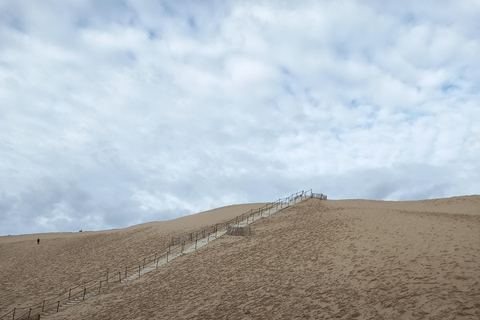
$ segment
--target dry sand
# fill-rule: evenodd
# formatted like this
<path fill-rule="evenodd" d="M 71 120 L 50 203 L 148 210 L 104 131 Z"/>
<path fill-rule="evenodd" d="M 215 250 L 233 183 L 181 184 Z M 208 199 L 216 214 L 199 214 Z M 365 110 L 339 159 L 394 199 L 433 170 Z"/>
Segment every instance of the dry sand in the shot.
<path fill-rule="evenodd" d="M 194 252 L 181 257 L 139 279 L 114 286 L 87 300 L 46 319 L 367 319 L 480 319 L 480 195 L 445 199 L 405 202 L 390 202 L 359 200 L 309 200 L 251 224 L 252 235 L 248 237 L 225 236 Z M 36 235 L 19 237 L 19 242 L 0 238 L 1 274 L 0 309 L 7 312 L 22 301 L 37 299 L 47 292 L 65 288 L 86 273 L 103 270 L 108 266 L 124 263 L 132 254 L 137 261 L 144 254 L 151 253 L 159 239 L 168 240 L 172 233 L 188 231 L 190 227 L 212 224 L 224 218 L 219 209 L 215 218 L 212 212 L 187 217 L 181 222 L 145 224 L 121 230 L 70 235 L 46 240 L 37 248 L 34 242 Z M 59 280 L 54 275 L 64 270 Z"/>
<path fill-rule="evenodd" d="M 0 317 L 16 308 L 41 304 L 43 300 L 55 297 L 88 280 L 106 274 L 107 269 L 112 271 L 124 266 L 137 265 L 144 257 L 149 256 L 163 248 L 170 242 L 172 236 L 180 235 L 199 230 L 231 219 L 252 209 L 257 209 L 265 204 L 259 203 L 254 204 L 234 205 L 225 207 L 168 221 L 147 223 L 123 229 L 93 232 L 40 234 L 0 237 Z M 42 239 L 39 246 L 36 242 L 37 238 Z"/>

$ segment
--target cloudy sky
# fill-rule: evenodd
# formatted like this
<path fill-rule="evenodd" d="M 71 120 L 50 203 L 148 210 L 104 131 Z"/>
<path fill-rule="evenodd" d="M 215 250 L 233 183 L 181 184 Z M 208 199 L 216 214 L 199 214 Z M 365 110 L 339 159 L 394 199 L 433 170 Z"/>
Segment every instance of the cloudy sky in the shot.
<path fill-rule="evenodd" d="M 173 218 L 231 204 L 272 201 L 298 191 L 310 189 L 327 194 L 331 199 L 358 198 L 385 200 L 410 200 L 480 194 L 480 1 L 461 1 L 154 1 L 0 1 L 0 235 L 29 233 L 108 229 Z"/>

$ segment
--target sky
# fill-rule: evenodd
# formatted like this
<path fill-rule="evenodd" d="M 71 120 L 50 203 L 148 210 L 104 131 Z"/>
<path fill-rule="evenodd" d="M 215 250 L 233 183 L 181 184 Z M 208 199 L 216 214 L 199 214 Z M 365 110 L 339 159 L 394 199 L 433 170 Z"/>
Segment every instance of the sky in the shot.
<path fill-rule="evenodd" d="M 415 200 L 480 194 L 480 4 L 479 0 L 395 1 L 137 1 L 16 1 L 0 0 L 0 235 L 121 228 L 145 222 L 167 220 L 227 205 L 273 201 L 304 189 L 326 194 L 332 199 Z"/>

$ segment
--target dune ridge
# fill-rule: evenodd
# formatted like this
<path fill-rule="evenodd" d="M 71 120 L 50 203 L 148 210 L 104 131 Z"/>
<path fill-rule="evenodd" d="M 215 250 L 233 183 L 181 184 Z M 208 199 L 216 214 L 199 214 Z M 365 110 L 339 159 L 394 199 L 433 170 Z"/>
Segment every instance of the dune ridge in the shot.
<path fill-rule="evenodd" d="M 0 314 L 2 319 L 17 311 L 24 313 L 26 309 L 29 316 L 31 312 L 27 308 L 34 308 L 34 312 L 42 309 L 42 314 L 48 314 L 48 311 L 60 307 L 60 301 L 57 307 L 56 300 L 63 300 L 62 304 L 71 304 L 71 300 L 81 297 L 90 296 L 99 285 L 109 285 L 110 286 L 121 281 L 122 273 L 118 272 L 118 277 L 115 282 L 116 272 L 108 274 L 108 268 L 105 282 L 105 274 L 100 276 L 81 283 L 80 276 L 85 280 L 85 276 L 90 272 L 93 263 L 97 262 L 95 259 L 102 262 L 108 261 L 104 256 L 111 252 L 101 250 L 109 246 L 102 246 L 100 249 L 85 243 L 85 239 L 95 242 L 102 242 L 104 245 L 107 238 L 110 244 L 118 239 L 119 236 L 125 236 L 125 232 L 131 239 L 131 233 L 138 234 L 139 232 L 144 236 L 150 236 L 156 240 L 160 240 L 164 244 L 168 244 L 168 240 L 183 232 L 188 232 L 191 236 L 195 233 L 194 238 L 207 238 L 207 232 L 211 233 L 215 232 L 219 223 L 232 223 L 245 216 L 258 214 L 279 204 L 290 201 L 299 196 L 306 196 L 306 192 L 302 191 L 285 198 L 272 203 L 262 204 L 234 205 L 212 210 L 194 215 L 173 220 L 162 222 L 146 223 L 130 227 L 124 229 L 93 232 L 72 233 L 62 234 L 55 233 L 42 235 L 42 244 L 51 240 L 62 241 L 66 239 L 83 239 L 79 243 L 88 249 L 84 250 L 90 254 L 89 259 L 84 260 L 84 268 L 80 269 L 76 266 L 68 263 L 69 260 L 63 261 L 63 277 L 56 275 L 50 271 L 49 279 L 51 286 L 60 284 L 65 287 L 55 290 L 52 286 L 43 291 L 43 303 L 38 304 L 38 296 L 36 300 L 37 304 L 31 304 L 36 299 L 32 296 L 39 293 L 25 288 L 32 286 L 31 282 L 22 285 L 16 282 L 14 287 L 1 286 L 7 289 L 3 292 L 0 291 L 0 298 L 4 301 L 12 300 L 13 295 L 9 294 L 8 289 L 13 292 L 18 291 L 24 294 L 23 299 L 23 304 L 14 306 L 19 310 L 14 310 L 6 314 Z M 0 249 L 2 249 L 2 244 L 13 243 L 17 244 L 21 243 L 29 245 L 36 240 L 37 235 L 25 235 L 21 236 L 0 238 Z M 183 250 L 185 243 L 178 245 L 170 253 L 170 246 L 166 246 L 156 251 L 159 252 L 168 250 L 170 257 L 180 254 L 180 246 Z M 144 258 L 142 267 L 142 262 L 134 264 L 139 267 L 138 272 L 144 273 L 145 263 L 150 264 L 154 255 Z M 6 250 L 1 250 L 2 256 L 15 253 L 15 246 L 10 246 L 10 251 Z M 15 273 L 12 267 L 12 272 L 3 274 L 2 279 L 2 283 L 8 284 L 8 276 Z M 49 243 L 50 250 L 63 252 L 62 248 L 56 248 Z M 151 243 L 144 241 L 144 249 L 152 249 Z M 135 268 L 130 268 L 128 275 L 131 279 L 133 269 L 133 275 L 135 275 Z M 132 246 L 134 254 L 139 245 L 138 241 Z M 198 234 L 193 230 L 198 230 L 199 227 L 203 228 L 202 232 Z M 37 275 L 36 280 L 42 284 L 41 278 Z M 30 245 L 28 252 L 32 255 L 32 248 Z M 119 254 L 118 250 L 113 250 L 113 254 Z M 32 247 L 34 248 L 43 248 L 42 245 Z M 135 256 L 127 252 L 127 257 Z M 117 258 L 114 262 L 118 264 L 120 260 Z M 55 300 L 53 306 L 49 300 Z M 78 254 L 78 251 L 73 251 L 73 255 Z M 124 279 L 128 276 L 126 269 Z M 100 254 L 103 259 L 97 259 Z M 46 260 L 39 258 L 40 262 Z M 158 255 L 158 261 L 162 257 Z M 11 263 L 16 259 L 10 259 Z M 76 273 L 76 277 L 70 276 Z M 139 238 L 140 242 L 145 239 Z M 37 255 L 38 259 L 38 252 L 34 251 Z M 310 189 L 310 195 L 313 195 Z M 236 220 L 232 217 L 238 217 Z M 157 259 L 157 253 L 154 258 Z M 168 253 L 166 259 L 168 262 Z M 69 246 L 68 242 L 65 246 Z M 44 267 L 41 271 L 45 271 Z M 37 268 L 32 271 L 37 271 Z M 18 241 L 11 241 L 15 239 Z"/>
<path fill-rule="evenodd" d="M 321 201 L 313 199 L 286 209 L 267 219 L 257 221 L 251 225 L 252 235 L 248 237 L 226 236 L 195 252 L 174 261 L 155 273 L 125 284 L 126 288 L 116 287 L 49 318 L 54 319 L 130 319 L 173 318 L 196 319 L 289 319 L 296 318 L 319 319 L 331 318 L 350 319 L 480 319 L 480 234 L 479 195 L 414 202 L 391 202 L 360 200 L 335 200 Z M 143 239 L 148 238 L 148 234 L 139 234 Z"/>
<path fill-rule="evenodd" d="M 117 265 L 136 265 L 141 258 L 148 256 L 154 251 L 158 251 L 168 244 L 172 236 L 187 232 L 194 232 L 199 228 L 210 226 L 213 223 L 227 221 L 242 213 L 262 206 L 265 204 L 245 204 L 225 207 L 208 211 L 208 214 L 202 213 L 165 222 L 153 222 L 121 229 L 101 231 L 76 233 L 58 233 L 12 236 L 0 237 L 1 268 L 2 272 L 0 296 L 2 314 L 12 310 L 12 306 L 19 307 L 38 304 L 39 296 L 48 299 L 79 285 L 85 280 L 90 280 L 92 274 L 96 274 L 113 268 Z M 41 237 L 41 245 L 36 244 L 37 237 Z M 197 216 L 204 216 L 200 220 Z M 21 305 L 16 304 L 20 301 Z"/>

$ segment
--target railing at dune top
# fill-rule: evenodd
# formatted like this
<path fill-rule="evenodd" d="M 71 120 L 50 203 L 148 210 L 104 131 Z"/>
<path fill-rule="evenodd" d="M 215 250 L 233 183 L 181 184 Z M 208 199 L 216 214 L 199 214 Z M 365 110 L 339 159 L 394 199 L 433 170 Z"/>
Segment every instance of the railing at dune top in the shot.
<path fill-rule="evenodd" d="M 26 307 L 16 308 L 0 317 L 0 320 L 7 319 L 20 320 L 27 319 L 40 319 L 40 315 L 48 315 L 55 312 L 58 312 L 71 305 L 84 300 L 90 296 L 101 292 L 102 290 L 126 281 L 136 279 L 153 268 L 157 268 L 161 264 L 167 263 L 174 258 L 184 253 L 188 245 L 196 250 L 198 242 L 206 239 L 207 243 L 212 239 L 216 239 L 219 233 L 224 234 L 229 230 L 233 234 L 241 232 L 234 230 L 239 230 L 244 223 L 249 224 L 265 216 L 284 208 L 302 201 L 310 197 L 314 197 L 323 200 L 327 199 L 326 195 L 315 193 L 311 190 L 298 192 L 289 196 L 268 204 L 257 209 L 252 209 L 249 211 L 223 223 L 224 227 L 217 224 L 207 227 L 200 231 L 194 232 L 179 236 L 174 236 L 169 244 L 165 246 L 160 250 L 153 254 L 140 260 L 138 264 L 113 271 L 108 270 L 97 278 L 85 281 L 81 284 L 53 297 L 49 299 L 43 299 L 43 301 L 36 305 Z M 250 234 L 250 228 L 247 233 Z"/>

